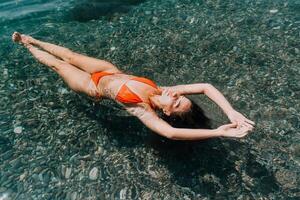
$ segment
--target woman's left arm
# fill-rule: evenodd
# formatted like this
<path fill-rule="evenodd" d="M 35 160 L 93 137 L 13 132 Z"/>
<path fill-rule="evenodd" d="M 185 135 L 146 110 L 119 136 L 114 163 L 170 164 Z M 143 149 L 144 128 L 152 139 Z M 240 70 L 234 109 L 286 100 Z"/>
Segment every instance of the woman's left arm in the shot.
<path fill-rule="evenodd" d="M 235 110 L 223 95 L 220 91 L 210 84 L 206 83 L 198 83 L 196 84 L 180 85 L 164 88 L 168 90 L 176 95 L 195 94 L 204 94 L 207 96 L 219 106 L 228 117 L 231 122 L 236 123 L 240 126 L 243 125 L 250 126 L 254 125 L 254 122 L 250 120 L 245 117 L 240 113 Z"/>

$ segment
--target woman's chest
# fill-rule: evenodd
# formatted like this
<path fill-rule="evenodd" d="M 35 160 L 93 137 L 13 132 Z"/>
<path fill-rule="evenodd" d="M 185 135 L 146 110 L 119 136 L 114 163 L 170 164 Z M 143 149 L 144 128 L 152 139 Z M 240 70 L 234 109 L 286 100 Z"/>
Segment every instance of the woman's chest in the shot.
<path fill-rule="evenodd" d="M 122 76 L 108 77 L 100 81 L 98 86 L 101 93 L 101 96 L 108 98 L 115 99 L 119 95 L 123 95 L 122 92 L 130 93 L 136 95 L 144 102 L 148 102 L 149 96 L 158 93 L 158 89 L 153 87 L 148 84 L 134 80 L 131 80 L 135 77 L 133 76 L 125 75 L 127 76 Z M 126 88 L 124 91 L 124 87 Z"/>

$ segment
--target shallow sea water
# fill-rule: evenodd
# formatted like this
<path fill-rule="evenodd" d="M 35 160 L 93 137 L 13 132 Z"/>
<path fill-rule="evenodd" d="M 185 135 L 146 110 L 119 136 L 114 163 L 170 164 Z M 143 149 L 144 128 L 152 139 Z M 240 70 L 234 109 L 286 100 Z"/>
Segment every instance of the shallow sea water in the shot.
<path fill-rule="evenodd" d="M 259 0 L 255 1 L 225 0 L 187 0 L 105 1 L 19 0 L 15 1 L 1 0 L 0 5 L 0 106 L 0 200 L 65 199 L 69 200 L 90 199 L 237 199 L 299 199 L 300 151 L 299 123 L 300 55 L 300 2 L 296 0 Z M 235 108 L 256 122 L 256 129 L 248 136 L 242 140 L 216 139 L 194 142 L 170 141 L 154 134 L 133 117 L 129 116 L 117 105 L 108 101 L 97 103 L 84 96 L 72 92 L 55 73 L 39 63 L 23 48 L 10 42 L 11 35 L 15 30 L 31 35 L 39 39 L 58 44 L 88 55 L 109 60 L 126 72 L 152 78 L 160 85 L 170 85 L 200 82 L 209 82 L 222 91 Z M 212 103 L 202 96 L 194 96 L 215 127 L 228 122 L 225 115 Z"/>

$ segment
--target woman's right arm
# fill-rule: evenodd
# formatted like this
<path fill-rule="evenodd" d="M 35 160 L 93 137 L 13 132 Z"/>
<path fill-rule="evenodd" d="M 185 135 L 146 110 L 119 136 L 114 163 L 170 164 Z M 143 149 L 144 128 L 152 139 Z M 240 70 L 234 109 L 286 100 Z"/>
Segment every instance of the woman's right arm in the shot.
<path fill-rule="evenodd" d="M 170 139 L 175 140 L 199 140 L 217 137 L 232 137 L 239 138 L 243 137 L 248 134 L 251 128 L 245 126 L 237 129 L 237 124 L 229 124 L 221 126 L 216 129 L 195 129 L 179 128 L 175 128 L 171 126 L 166 122 L 157 116 L 155 112 L 151 110 L 139 107 L 135 107 L 127 109 L 130 113 L 137 117 L 150 129 L 158 134 Z"/>

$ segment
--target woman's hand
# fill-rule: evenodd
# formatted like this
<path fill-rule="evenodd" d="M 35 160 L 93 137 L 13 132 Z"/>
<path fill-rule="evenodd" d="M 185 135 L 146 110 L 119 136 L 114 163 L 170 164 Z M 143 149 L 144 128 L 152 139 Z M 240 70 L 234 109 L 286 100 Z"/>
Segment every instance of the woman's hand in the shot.
<path fill-rule="evenodd" d="M 167 95 L 175 97 L 179 97 L 181 94 L 177 91 L 172 88 L 168 87 L 161 87 L 162 89 L 162 94 L 167 94 Z"/>
<path fill-rule="evenodd" d="M 245 126 L 250 128 L 254 128 L 252 127 L 256 124 L 254 122 L 248 119 L 240 113 L 235 110 L 229 111 L 227 115 L 229 119 L 232 123 L 236 123 L 238 127 Z"/>
<path fill-rule="evenodd" d="M 224 137 L 228 137 L 241 138 L 247 135 L 252 129 L 252 127 L 250 127 L 242 125 L 239 128 L 237 124 L 238 123 L 231 123 L 233 124 L 228 124 L 220 126 L 217 130 L 219 132 L 220 136 Z"/>

